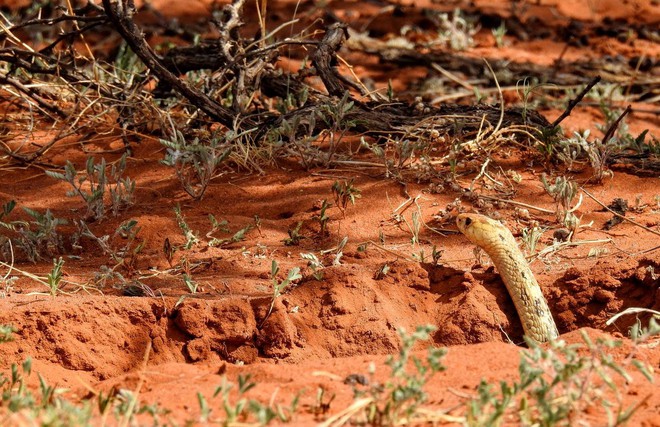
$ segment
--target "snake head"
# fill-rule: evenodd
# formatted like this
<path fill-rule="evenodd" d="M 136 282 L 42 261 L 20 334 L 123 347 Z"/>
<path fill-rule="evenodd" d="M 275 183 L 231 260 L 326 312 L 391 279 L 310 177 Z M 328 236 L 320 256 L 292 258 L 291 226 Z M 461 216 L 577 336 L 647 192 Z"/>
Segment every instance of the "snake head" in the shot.
<path fill-rule="evenodd" d="M 459 231 L 463 234 L 472 242 L 480 246 L 480 242 L 476 238 L 479 233 L 478 230 L 480 221 L 482 221 L 483 215 L 474 214 L 466 213 L 457 215 L 456 222 Z"/>
<path fill-rule="evenodd" d="M 478 220 L 479 215 L 475 214 L 464 213 L 458 215 L 456 219 L 456 223 L 458 228 L 463 234 L 467 234 L 467 230 L 474 224 L 474 222 Z"/>
<path fill-rule="evenodd" d="M 457 215 L 456 223 L 459 230 L 473 243 L 483 248 L 488 248 L 493 246 L 497 247 L 503 244 L 508 245 L 517 246 L 511 232 L 503 225 L 499 222 L 484 215 L 473 213 L 466 213 Z"/>

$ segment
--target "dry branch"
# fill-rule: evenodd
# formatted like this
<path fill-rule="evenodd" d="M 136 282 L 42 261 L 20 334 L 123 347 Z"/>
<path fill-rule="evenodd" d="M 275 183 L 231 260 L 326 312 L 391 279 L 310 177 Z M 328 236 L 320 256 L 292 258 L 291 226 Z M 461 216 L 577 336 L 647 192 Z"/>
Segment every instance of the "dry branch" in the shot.
<path fill-rule="evenodd" d="M 50 113 L 57 115 L 60 119 L 68 117 L 68 114 L 55 105 L 42 98 L 38 92 L 33 88 L 27 87 L 16 79 L 0 74 L 0 84 L 10 85 L 33 100 L 39 107 Z"/>
<path fill-rule="evenodd" d="M 336 52 L 340 49 L 347 37 L 347 25 L 342 23 L 336 23 L 327 28 L 326 33 L 318 47 L 311 57 L 312 61 L 316 67 L 317 73 L 323 82 L 329 94 L 338 97 L 342 97 L 346 89 L 343 85 L 338 73 L 335 68 L 336 64 Z"/>
<path fill-rule="evenodd" d="M 550 126 L 553 129 L 559 125 L 565 118 L 569 116 L 575 106 L 577 106 L 587 93 L 601 80 L 601 76 L 596 76 L 576 97 L 570 100 L 566 109 Z"/>
<path fill-rule="evenodd" d="M 339 24 L 331 25 L 311 57 L 315 66 L 313 70 L 323 81 L 328 91 L 329 96 L 312 89 L 304 82 L 305 75 L 285 75 L 278 71 L 263 66 L 248 73 L 246 67 L 259 59 L 251 52 L 245 51 L 240 40 L 231 40 L 232 49 L 220 49 L 210 56 L 199 55 L 229 42 L 223 39 L 208 42 L 200 47 L 180 48 L 160 59 L 151 50 L 125 8 L 118 8 L 108 0 L 104 0 L 103 4 L 120 33 L 152 72 L 160 79 L 183 95 L 192 103 L 213 118 L 229 128 L 239 125 L 243 130 L 258 129 L 253 135 L 256 141 L 285 120 L 293 124 L 298 116 L 303 121 L 323 106 L 336 105 L 341 97 L 354 86 L 338 73 L 336 53 L 346 38 L 345 25 Z M 475 132 L 485 123 L 498 123 L 501 107 L 484 105 L 470 106 L 446 105 L 438 108 L 421 103 L 414 104 L 369 102 L 365 103 L 350 96 L 354 108 L 346 114 L 346 120 L 353 123 L 352 132 L 380 137 L 384 136 L 409 134 L 413 137 L 426 137 L 431 130 L 436 130 L 443 134 L 450 134 L 459 128 L 466 132 Z M 286 98 L 290 96 L 299 97 L 305 92 L 309 93 L 306 105 L 277 117 L 263 112 L 256 112 L 251 115 L 245 115 L 238 121 L 237 107 L 233 112 L 223 107 L 172 73 L 200 68 L 219 69 L 218 73 L 226 73 L 230 70 L 236 82 L 240 82 L 239 77 L 249 74 L 252 81 L 251 90 L 260 90 L 267 96 Z M 543 117 L 532 111 L 527 111 L 525 115 L 521 109 L 505 109 L 503 125 L 522 125 L 540 129 L 550 125 Z M 325 130 L 325 124 L 317 120 L 316 133 Z M 229 22 L 236 22 L 235 13 L 228 13 Z M 227 31 L 225 36 L 239 37 L 235 31 Z M 266 63 L 273 60 L 274 56 L 267 56 L 261 63 Z M 417 132 L 409 132 L 419 127 L 421 123 L 427 123 Z M 265 55 L 269 50 L 260 49 L 260 54 Z"/>
<path fill-rule="evenodd" d="M 631 112 L 631 107 L 629 104 L 626 108 L 618 117 L 609 127 L 605 133 L 603 139 L 603 143 L 607 144 L 607 143 L 614 134 L 614 133 L 625 116 Z"/>
<path fill-rule="evenodd" d="M 235 117 L 230 111 L 202 92 L 194 88 L 184 81 L 180 79 L 164 66 L 161 61 L 156 55 L 146 41 L 141 31 L 134 22 L 132 18 L 133 10 L 126 0 L 113 1 L 109 0 L 103 0 L 103 6 L 106 13 L 117 30 L 134 52 L 151 71 L 160 79 L 164 81 L 205 113 L 229 128 L 233 127 Z M 257 124 L 248 120 L 246 125 L 252 127 Z"/>
<path fill-rule="evenodd" d="M 80 34 L 94 25 L 109 22 L 150 71 L 159 81 L 159 89 L 172 89 L 213 120 L 227 128 L 249 136 L 251 142 L 259 145 L 272 130 L 277 131 L 285 120 L 300 127 L 294 133 L 309 137 L 327 131 L 330 125 L 325 120 L 310 120 L 325 111 L 332 111 L 343 103 L 353 105 L 343 116 L 347 132 L 377 138 L 404 138 L 410 140 L 423 140 L 435 135 L 451 135 L 461 140 L 478 139 L 482 141 L 494 132 L 501 120 L 501 129 L 509 128 L 533 138 L 550 126 L 547 120 L 535 111 L 486 105 L 471 106 L 447 104 L 436 107 L 417 101 L 412 103 L 365 101 L 358 85 L 339 72 L 337 52 L 346 41 L 347 27 L 343 23 L 330 25 L 321 39 L 304 40 L 301 35 L 265 45 L 266 35 L 261 34 L 252 39 L 243 38 L 240 31 L 243 0 L 236 0 L 214 17 L 220 31 L 217 40 L 205 40 L 199 46 L 175 47 L 161 58 L 148 44 L 143 32 L 133 19 L 135 11 L 130 0 L 102 0 L 103 9 L 93 8 L 87 11 L 95 16 L 79 16 L 55 19 L 36 23 L 49 25 L 79 18 L 81 29 L 69 33 L 70 37 Z M 103 97 L 104 108 L 117 110 L 121 122 L 128 99 L 123 88 L 102 85 L 77 70 L 74 58 L 65 63 L 48 49 L 41 53 L 16 48 L 0 49 L 0 59 L 33 73 L 61 78 L 70 85 L 84 84 Z M 272 66 L 282 48 L 293 44 L 317 45 L 310 57 L 314 66 L 297 73 L 287 73 Z M 207 88 L 203 90 L 194 86 L 181 73 L 208 68 L 212 72 L 205 81 Z M 286 99 L 305 100 L 304 104 L 283 113 L 263 107 Z M 307 77 L 319 75 L 328 93 L 313 89 L 306 81 Z M 233 96 L 231 108 L 216 99 L 224 93 L 218 87 L 227 88 Z M 27 94 L 49 112 L 49 104 L 34 94 Z M 134 89 L 148 93 L 139 79 Z M 443 62 L 442 58 L 431 56 L 423 60 Z M 483 69 L 483 63 L 478 60 L 479 75 Z M 305 128 L 307 123 L 315 123 L 312 129 Z M 158 95 L 159 91 L 145 96 Z"/>

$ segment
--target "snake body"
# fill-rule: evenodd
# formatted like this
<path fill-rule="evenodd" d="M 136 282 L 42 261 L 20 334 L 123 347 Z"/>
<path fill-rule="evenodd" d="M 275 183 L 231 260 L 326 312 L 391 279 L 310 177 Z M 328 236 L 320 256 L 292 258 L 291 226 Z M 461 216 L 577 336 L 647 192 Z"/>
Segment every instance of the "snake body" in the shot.
<path fill-rule="evenodd" d="M 480 214 L 459 214 L 456 221 L 458 228 L 470 241 L 483 249 L 491 258 L 511 296 L 521 321 L 526 336 L 538 342 L 545 342 L 558 337 L 558 331 L 551 313 L 540 287 L 509 229 L 497 221 Z"/>

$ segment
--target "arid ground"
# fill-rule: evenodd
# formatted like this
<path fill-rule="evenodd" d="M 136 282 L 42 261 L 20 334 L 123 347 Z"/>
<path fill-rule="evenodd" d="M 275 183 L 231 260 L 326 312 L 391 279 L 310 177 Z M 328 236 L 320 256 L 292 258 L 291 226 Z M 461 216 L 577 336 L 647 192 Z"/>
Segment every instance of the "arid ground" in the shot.
<path fill-rule="evenodd" d="M 366 102 L 371 94 L 411 105 L 456 105 L 452 118 L 475 104 L 518 109 L 553 123 L 597 74 L 602 80 L 561 120 L 562 135 L 545 146 L 541 137 L 505 120 L 461 133 L 459 118 L 446 133 L 416 133 L 425 123 L 377 137 L 336 120 L 322 132 L 276 142 L 233 146 L 212 170 L 202 197 L 191 197 L 182 184 L 199 170 L 180 167 L 181 146 L 162 144 L 180 137 L 205 143 L 213 133 L 228 131 L 180 96 L 168 119 L 158 121 L 130 103 L 167 88 L 142 68 L 140 92 L 122 91 L 122 114 L 96 106 L 105 104 L 47 86 L 53 76 L 26 71 L 6 57 L 8 48 L 42 47 L 49 42 L 3 20 L 0 107 L 0 202 L 3 206 L 0 324 L 13 326 L 12 340 L 0 344 L 2 379 L 11 379 L 10 366 L 32 358 L 27 391 L 4 383 L 0 425 L 70 424 L 65 405 L 93 406 L 80 425 L 260 423 L 270 408 L 277 423 L 341 425 L 355 423 L 488 425 L 504 392 L 499 383 L 521 384 L 523 351 L 540 372 L 533 386 L 515 391 L 495 423 L 514 425 L 549 421 L 546 404 L 557 410 L 557 425 L 614 425 L 625 409 L 634 408 L 629 425 L 660 426 L 659 338 L 639 339 L 660 305 L 660 5 L 656 0 L 410 2 L 406 1 L 249 2 L 244 5 L 242 37 L 257 37 L 261 21 L 270 31 L 284 25 L 269 43 L 306 31 L 307 39 L 322 40 L 325 26 L 341 21 L 348 24 L 348 38 L 337 52 L 336 72 L 352 83 L 350 97 Z M 514 305 L 490 260 L 457 231 L 454 221 L 459 212 L 480 212 L 505 222 L 528 257 L 561 334 L 560 343 L 527 350 Z M 153 1 L 134 16 L 153 46 L 189 45 L 189 32 L 209 33 L 210 2 Z M 428 349 L 447 349 L 437 374 L 421 373 L 408 362 L 408 377 L 393 373 L 387 355 L 400 359 L 402 327 L 409 335 L 422 325 L 433 325 L 427 341 L 416 342 L 411 353 L 425 361 Z M 91 53 L 113 64 L 122 38 L 109 27 L 70 37 L 80 68 Z M 271 69 L 293 74 L 307 68 L 314 46 L 282 48 Z M 108 191 L 92 202 L 89 177 L 99 172 L 101 158 L 107 162 Z M 5 16 L 39 18 L 26 2 L 4 3 Z M 275 111 L 282 106 L 258 95 L 244 101 L 255 111 Z M 7 396 L 30 392 L 38 403 L 18 410 Z M 305 81 L 314 90 L 327 95 L 326 81 L 310 70 Z M 59 390 L 39 404 L 43 393 L 39 378 Z M 239 384 L 248 374 L 255 386 L 239 395 Z M 112 409 L 104 413 L 97 404 L 109 395 Z M 167 109 L 166 101 L 154 102 L 149 114 Z M 645 310 L 607 321 L 630 307 Z M 79 173 L 67 183 L 66 161 Z M 543 392 L 540 378 L 559 381 Z M 250 408 L 229 414 L 244 398 Z M 438 57 L 424 63 L 410 52 Z M 73 113 L 62 117 L 45 103 Z M 496 68 L 496 80 L 481 58 Z M 121 88 L 99 73 L 111 89 Z M 89 157 L 97 164 L 85 173 Z M 227 77 L 216 71 L 216 83 Z"/>

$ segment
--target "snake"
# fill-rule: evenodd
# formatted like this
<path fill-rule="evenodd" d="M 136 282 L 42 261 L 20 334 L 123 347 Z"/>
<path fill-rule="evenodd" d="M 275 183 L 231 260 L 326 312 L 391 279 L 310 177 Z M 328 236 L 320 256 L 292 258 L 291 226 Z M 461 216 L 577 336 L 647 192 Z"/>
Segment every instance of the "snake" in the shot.
<path fill-rule="evenodd" d="M 501 223 L 484 215 L 471 213 L 458 214 L 456 221 L 458 229 L 473 243 L 482 249 L 489 255 L 501 277 L 511 297 L 523 327 L 524 333 L 529 339 L 541 343 L 556 339 L 559 335 L 556 325 L 546 300 L 536 279 L 510 230 Z"/>

